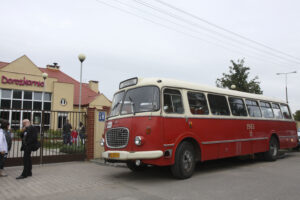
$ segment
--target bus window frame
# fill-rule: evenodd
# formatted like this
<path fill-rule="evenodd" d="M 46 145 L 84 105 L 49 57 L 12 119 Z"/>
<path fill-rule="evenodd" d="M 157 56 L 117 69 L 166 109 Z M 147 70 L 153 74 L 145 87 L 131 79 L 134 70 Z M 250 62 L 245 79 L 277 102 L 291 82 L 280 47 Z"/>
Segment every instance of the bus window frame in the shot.
<path fill-rule="evenodd" d="M 172 87 L 166 86 L 161 89 L 161 99 L 162 97 L 161 106 L 161 112 L 162 112 L 167 115 L 182 115 L 186 114 L 186 105 L 185 101 L 186 102 L 184 98 L 185 96 L 183 95 L 183 91 L 181 90 L 185 90 L 187 89 Z M 170 113 L 166 112 L 164 108 L 163 109 L 164 105 L 164 91 L 167 89 L 176 90 L 180 92 L 181 99 L 183 111 L 182 113 L 176 113 L 174 112 Z"/>
<path fill-rule="evenodd" d="M 251 118 L 264 119 L 260 105 L 259 101 L 260 103 L 260 100 L 259 99 L 245 98 L 245 103 L 248 113 L 249 117 Z M 257 104 L 260 111 L 261 115 L 260 117 L 255 116 L 251 116 L 248 109 L 247 105 L 246 100 L 255 101 Z"/>
<path fill-rule="evenodd" d="M 189 109 L 188 109 L 191 115 L 196 116 L 207 116 L 211 115 L 210 108 L 207 97 L 207 93 L 199 91 L 190 90 L 186 90 L 187 104 L 187 105 Z M 199 93 L 204 95 L 205 99 L 208 112 L 207 114 L 196 114 L 191 112 L 191 108 L 190 106 L 188 94 L 190 93 Z"/>
<path fill-rule="evenodd" d="M 276 119 L 275 116 L 275 114 L 272 106 L 272 102 L 261 100 L 259 100 L 259 107 L 261 108 L 262 118 L 269 119 Z M 268 103 L 269 104 L 273 114 L 273 117 L 264 117 L 261 106 L 261 103 Z"/>
<path fill-rule="evenodd" d="M 233 117 L 229 104 L 228 99 L 228 95 L 227 95 L 216 93 L 207 92 L 207 100 L 210 110 L 210 115 L 216 117 L 214 116 L 221 117 L 228 117 L 226 118 L 230 117 Z M 229 115 L 216 115 L 211 112 L 211 107 L 210 102 L 208 98 L 208 95 L 222 96 L 225 97 L 227 103 L 227 107 L 229 112 Z"/>
<path fill-rule="evenodd" d="M 279 109 L 281 113 L 282 118 L 276 118 L 275 113 L 274 114 L 274 119 L 279 120 L 285 120 L 284 115 L 283 117 L 283 112 L 282 112 L 280 104 L 282 103 L 275 102 L 271 102 L 272 107 L 274 113 L 273 105 L 272 104 L 274 104 L 278 105 Z"/>
<path fill-rule="evenodd" d="M 293 117 L 293 116 L 290 109 L 289 105 L 284 103 L 279 103 L 280 107 L 283 117 L 284 120 L 294 120 Z M 290 116 L 290 118 L 285 118 L 284 113 L 282 110 L 281 105 L 286 106 L 287 106 Z"/>
<path fill-rule="evenodd" d="M 245 98 L 244 97 L 236 96 L 228 96 L 228 105 L 229 103 L 230 110 L 232 117 L 239 117 L 246 118 L 250 117 L 247 107 L 247 106 L 245 102 Z M 247 114 L 246 116 L 242 116 L 234 115 L 232 114 L 232 110 L 230 105 L 229 98 L 241 99 L 243 102 L 243 104 Z"/>

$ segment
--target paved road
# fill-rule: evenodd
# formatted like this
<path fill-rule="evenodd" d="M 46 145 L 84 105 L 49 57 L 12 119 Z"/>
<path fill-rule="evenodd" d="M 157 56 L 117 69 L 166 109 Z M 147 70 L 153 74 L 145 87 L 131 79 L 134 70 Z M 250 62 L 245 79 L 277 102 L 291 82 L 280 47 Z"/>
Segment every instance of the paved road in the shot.
<path fill-rule="evenodd" d="M 244 160 L 230 159 L 208 162 L 199 164 L 193 177 L 187 180 L 176 180 L 172 178 L 168 168 L 159 168 L 153 167 L 141 173 L 132 173 L 127 168 L 121 167 L 105 166 L 89 162 L 76 162 L 35 166 L 33 170 L 34 176 L 23 180 L 15 180 L 15 177 L 21 172 L 21 167 L 11 167 L 6 169 L 9 176 L 4 178 L 0 178 L 0 200 L 10 199 L 53 200 L 64 200 L 69 199 L 73 200 L 104 199 L 133 200 L 141 199 L 144 200 L 153 199 L 162 200 L 169 199 L 173 200 L 188 199 L 215 200 L 215 199 L 230 200 L 292 200 L 299 199 L 300 195 L 300 152 L 292 152 L 275 162 L 265 162 L 254 160 Z"/>

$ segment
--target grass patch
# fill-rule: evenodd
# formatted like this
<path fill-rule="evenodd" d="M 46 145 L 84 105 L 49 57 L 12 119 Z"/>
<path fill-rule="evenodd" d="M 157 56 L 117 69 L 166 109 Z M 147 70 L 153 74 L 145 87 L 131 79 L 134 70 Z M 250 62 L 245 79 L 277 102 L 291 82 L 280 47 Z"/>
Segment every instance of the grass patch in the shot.
<path fill-rule="evenodd" d="M 84 145 L 80 145 L 78 146 L 74 144 L 72 145 L 64 145 L 60 147 L 60 152 L 65 153 L 71 154 L 75 154 L 84 153 L 85 151 L 85 147 Z"/>

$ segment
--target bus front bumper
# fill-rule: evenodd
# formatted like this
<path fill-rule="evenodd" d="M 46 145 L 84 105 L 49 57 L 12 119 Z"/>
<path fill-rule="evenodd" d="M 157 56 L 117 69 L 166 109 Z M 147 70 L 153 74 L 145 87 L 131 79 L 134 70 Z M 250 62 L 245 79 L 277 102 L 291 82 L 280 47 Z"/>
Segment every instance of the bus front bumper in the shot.
<path fill-rule="evenodd" d="M 102 153 L 102 158 L 106 159 L 115 160 L 128 160 L 147 159 L 154 159 L 159 158 L 163 156 L 163 152 L 160 150 L 157 150 L 153 151 L 139 151 L 135 152 L 121 151 L 106 151 Z"/>

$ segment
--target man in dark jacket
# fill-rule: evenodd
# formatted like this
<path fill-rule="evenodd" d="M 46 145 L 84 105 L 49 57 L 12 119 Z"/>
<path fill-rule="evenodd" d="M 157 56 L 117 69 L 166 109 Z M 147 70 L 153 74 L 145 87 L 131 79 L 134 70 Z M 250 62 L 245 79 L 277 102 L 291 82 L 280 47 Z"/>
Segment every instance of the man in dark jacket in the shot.
<path fill-rule="evenodd" d="M 29 177 L 27 176 L 32 176 L 32 166 L 31 155 L 32 149 L 36 146 L 37 142 L 37 133 L 38 135 L 36 128 L 29 123 L 31 122 L 27 119 L 26 119 L 22 121 L 23 125 L 23 132 L 21 133 L 22 143 L 21 151 L 24 151 L 23 162 L 24 167 L 23 170 L 22 174 L 18 177 L 15 179 L 23 179 Z"/>

